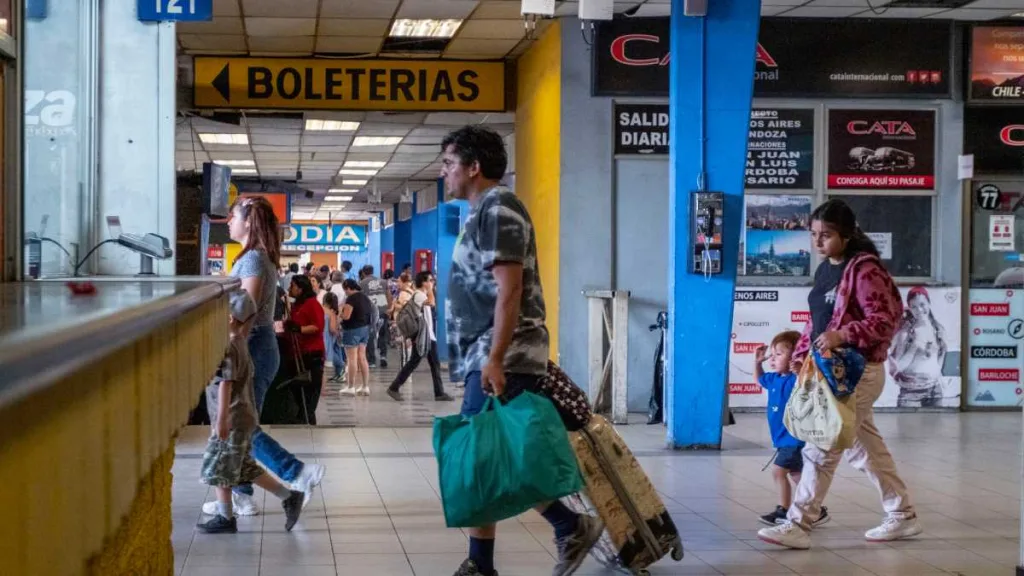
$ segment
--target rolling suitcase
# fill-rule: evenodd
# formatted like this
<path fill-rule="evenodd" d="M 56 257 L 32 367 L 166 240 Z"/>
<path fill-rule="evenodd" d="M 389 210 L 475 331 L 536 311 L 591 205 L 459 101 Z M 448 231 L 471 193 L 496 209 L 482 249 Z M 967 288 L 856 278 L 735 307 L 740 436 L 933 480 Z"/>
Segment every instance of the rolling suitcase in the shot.
<path fill-rule="evenodd" d="M 669 553 L 677 562 L 683 559 L 683 547 L 678 531 L 655 488 L 634 457 L 626 444 L 606 419 L 594 414 L 586 427 L 569 435 L 586 487 L 586 499 L 578 496 L 567 499 L 566 503 L 575 510 L 588 513 L 595 511 L 605 524 L 606 532 L 593 551 L 595 558 L 604 565 L 634 574 L 647 574 L 647 568 Z"/>

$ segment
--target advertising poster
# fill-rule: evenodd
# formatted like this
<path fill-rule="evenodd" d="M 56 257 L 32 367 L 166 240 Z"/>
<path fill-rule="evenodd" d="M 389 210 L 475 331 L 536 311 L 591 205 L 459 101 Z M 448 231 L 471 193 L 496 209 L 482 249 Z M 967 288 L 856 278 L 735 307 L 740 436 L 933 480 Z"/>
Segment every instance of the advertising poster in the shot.
<path fill-rule="evenodd" d="M 624 104 L 616 103 L 614 107 L 615 123 L 615 155 L 667 155 L 669 151 L 669 104 Z"/>
<path fill-rule="evenodd" d="M 1003 173 L 1024 174 L 1024 111 L 1017 107 L 993 107 L 966 107 L 964 113 L 964 154 L 974 154 L 976 173 Z"/>
<path fill-rule="evenodd" d="M 745 185 L 747 189 L 809 189 L 813 187 L 814 111 L 810 109 L 762 109 L 752 109 L 748 138 L 748 148 L 745 175 Z"/>
<path fill-rule="evenodd" d="M 987 407 L 1012 407 L 1024 404 L 1024 382 L 1021 375 L 1024 370 L 1024 357 L 1020 348 L 1024 345 L 1024 292 L 1012 289 L 971 289 L 970 296 L 969 336 L 970 351 L 966 390 L 968 406 Z"/>
<path fill-rule="evenodd" d="M 935 112 L 930 110 L 872 110 L 830 109 L 829 114 L 828 185 L 829 189 L 868 189 L 929 190 L 934 188 L 935 122 Z"/>
<path fill-rule="evenodd" d="M 809 225 L 811 210 L 811 198 L 807 196 L 784 196 L 746 195 L 745 200 L 745 222 L 744 237 L 741 242 L 747 275 L 770 276 L 806 276 L 810 274 L 810 244 Z"/>
<path fill-rule="evenodd" d="M 875 406 L 881 408 L 957 408 L 960 404 L 961 383 L 960 370 L 960 343 L 961 308 L 959 288 L 943 288 L 905 287 L 900 289 L 905 308 L 904 317 L 894 337 L 886 367 L 887 378 L 885 387 Z M 729 377 L 730 407 L 765 407 L 766 396 L 753 377 L 754 352 L 758 346 L 768 344 L 777 333 L 787 330 L 802 331 L 810 316 L 807 303 L 809 288 L 739 288 L 735 294 L 733 330 L 729 361 Z"/>
<path fill-rule="evenodd" d="M 948 97 L 950 93 L 950 71 L 952 58 L 951 27 L 949 22 L 918 20 L 767 18 L 760 21 L 759 41 L 755 49 L 754 95 L 759 97 L 782 96 L 805 97 L 876 97 L 893 96 Z M 644 96 L 665 97 L 669 95 L 670 29 L 669 17 L 656 18 L 621 18 L 597 23 L 593 52 L 592 94 L 596 96 Z"/>
<path fill-rule="evenodd" d="M 1001 26 L 1003 27 L 976 26 L 972 31 L 970 74 L 970 98 L 976 101 L 1024 103 L 1024 27 Z"/>

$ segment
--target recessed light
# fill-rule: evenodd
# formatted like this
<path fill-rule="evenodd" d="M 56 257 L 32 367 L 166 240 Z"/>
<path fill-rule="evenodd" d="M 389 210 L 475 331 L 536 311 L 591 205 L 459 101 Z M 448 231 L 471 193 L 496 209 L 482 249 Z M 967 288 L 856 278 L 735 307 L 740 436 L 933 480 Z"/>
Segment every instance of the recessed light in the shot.
<path fill-rule="evenodd" d="M 257 170 L 252 168 L 243 168 L 239 169 L 232 169 L 232 175 L 240 175 L 257 174 Z"/>
<path fill-rule="evenodd" d="M 255 162 L 252 160 L 214 160 L 213 163 L 228 166 L 255 166 Z"/>
<path fill-rule="evenodd" d="M 342 183 L 346 186 L 364 186 L 369 180 L 354 180 L 344 179 Z"/>
<path fill-rule="evenodd" d="M 247 134 L 207 133 L 199 133 L 200 140 L 205 144 L 243 145 L 247 145 L 249 142 Z"/>
<path fill-rule="evenodd" d="M 327 194 L 340 194 L 349 195 L 357 193 L 359 191 L 356 189 L 331 188 L 333 189 L 328 189 Z"/>
<path fill-rule="evenodd" d="M 352 146 L 357 147 L 388 146 L 393 146 L 399 144 L 403 139 L 403 137 L 384 137 L 358 136 L 353 139 Z"/>
<path fill-rule="evenodd" d="M 441 20 L 431 19 L 396 19 L 388 36 L 394 37 L 437 38 L 451 38 L 462 23 L 461 19 L 445 19 Z"/>
<path fill-rule="evenodd" d="M 377 174 L 378 170 L 364 169 L 351 169 L 343 168 L 339 171 L 339 175 L 366 176 L 373 176 Z"/>
<path fill-rule="evenodd" d="M 357 161 L 351 160 L 345 162 L 344 167 L 349 168 L 380 168 L 384 167 L 388 163 L 385 161 Z"/>
<path fill-rule="evenodd" d="M 353 196 L 345 196 L 341 195 L 335 196 L 329 195 L 325 197 L 325 202 L 348 202 L 352 200 Z"/>
<path fill-rule="evenodd" d="M 359 122 L 349 121 L 326 120 L 316 119 L 307 119 L 305 125 L 305 129 L 311 131 L 353 131 L 357 130 L 360 124 Z"/>

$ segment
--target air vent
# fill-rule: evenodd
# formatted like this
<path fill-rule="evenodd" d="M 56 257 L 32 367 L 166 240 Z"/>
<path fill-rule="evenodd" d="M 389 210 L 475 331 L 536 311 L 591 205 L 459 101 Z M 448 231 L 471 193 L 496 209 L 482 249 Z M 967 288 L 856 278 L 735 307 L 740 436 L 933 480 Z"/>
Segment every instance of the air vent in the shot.
<path fill-rule="evenodd" d="M 975 0 L 896 0 L 883 6 L 878 7 L 881 11 L 890 8 L 925 8 L 948 9 L 955 9 L 964 7 Z"/>
<path fill-rule="evenodd" d="M 432 38 L 388 37 L 384 39 L 381 51 L 383 53 L 442 53 L 450 42 L 450 38 Z"/>

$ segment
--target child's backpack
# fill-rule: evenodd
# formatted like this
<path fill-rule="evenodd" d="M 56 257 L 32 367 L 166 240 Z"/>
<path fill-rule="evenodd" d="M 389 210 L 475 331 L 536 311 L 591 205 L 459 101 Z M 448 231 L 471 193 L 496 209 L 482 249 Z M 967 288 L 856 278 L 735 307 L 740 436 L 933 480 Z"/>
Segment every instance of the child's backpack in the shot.
<path fill-rule="evenodd" d="M 396 316 L 395 323 L 399 331 L 405 338 L 414 339 L 417 337 L 422 327 L 423 322 L 422 307 L 415 302 L 415 298 L 412 298 L 401 307 Z"/>

